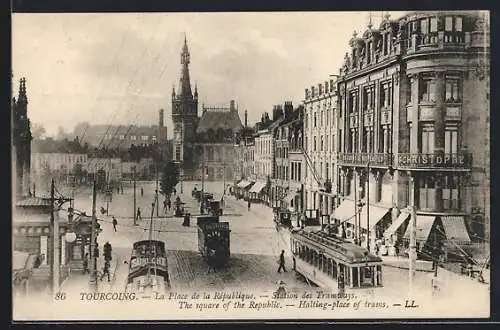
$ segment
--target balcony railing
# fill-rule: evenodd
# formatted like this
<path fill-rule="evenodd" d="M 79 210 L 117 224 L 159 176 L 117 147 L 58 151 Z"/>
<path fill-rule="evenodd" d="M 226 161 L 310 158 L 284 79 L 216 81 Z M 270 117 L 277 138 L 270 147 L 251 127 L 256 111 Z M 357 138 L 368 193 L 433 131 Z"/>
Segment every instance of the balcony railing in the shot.
<path fill-rule="evenodd" d="M 392 154 L 386 153 L 339 153 L 338 162 L 343 165 L 353 165 L 366 166 L 369 160 L 371 166 L 388 166 L 392 165 L 393 161 Z"/>
<path fill-rule="evenodd" d="M 459 169 L 470 169 L 472 164 L 472 155 L 469 153 L 462 152 L 460 153 L 439 153 L 427 154 L 405 153 L 401 153 L 397 154 L 397 166 L 400 168 L 434 169 L 432 168 Z"/>

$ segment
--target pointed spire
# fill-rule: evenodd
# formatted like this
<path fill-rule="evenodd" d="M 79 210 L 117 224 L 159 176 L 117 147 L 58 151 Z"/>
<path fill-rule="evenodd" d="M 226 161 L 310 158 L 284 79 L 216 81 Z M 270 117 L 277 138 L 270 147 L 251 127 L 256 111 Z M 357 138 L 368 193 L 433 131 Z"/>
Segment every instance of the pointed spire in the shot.
<path fill-rule="evenodd" d="M 198 98 L 198 94 L 197 83 L 195 83 L 195 87 L 194 98 Z"/>
<path fill-rule="evenodd" d="M 27 103 L 26 85 L 26 81 L 25 77 L 23 77 L 21 78 L 20 79 L 19 91 L 18 96 L 18 103 Z"/>
<path fill-rule="evenodd" d="M 372 12 L 369 12 L 369 16 L 368 29 L 372 30 L 371 29 L 373 25 L 372 24 Z"/>
<path fill-rule="evenodd" d="M 191 89 L 189 73 L 190 56 L 187 44 L 187 39 L 185 35 L 184 44 L 181 55 L 181 62 L 182 66 L 181 71 L 181 75 L 178 95 L 182 98 L 185 99 L 192 99 L 193 97 Z"/>

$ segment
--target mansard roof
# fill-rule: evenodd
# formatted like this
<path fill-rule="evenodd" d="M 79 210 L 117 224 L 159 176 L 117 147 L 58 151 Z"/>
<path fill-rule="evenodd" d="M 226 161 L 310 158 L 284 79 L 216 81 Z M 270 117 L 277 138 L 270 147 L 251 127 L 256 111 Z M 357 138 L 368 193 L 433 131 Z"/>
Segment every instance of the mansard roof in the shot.
<path fill-rule="evenodd" d="M 206 110 L 202 115 L 198 124 L 197 128 L 196 133 L 200 134 L 208 132 L 211 129 L 215 131 L 220 129 L 225 130 L 230 130 L 235 133 L 241 130 L 243 126 L 237 112 L 235 111 L 220 111 Z"/>

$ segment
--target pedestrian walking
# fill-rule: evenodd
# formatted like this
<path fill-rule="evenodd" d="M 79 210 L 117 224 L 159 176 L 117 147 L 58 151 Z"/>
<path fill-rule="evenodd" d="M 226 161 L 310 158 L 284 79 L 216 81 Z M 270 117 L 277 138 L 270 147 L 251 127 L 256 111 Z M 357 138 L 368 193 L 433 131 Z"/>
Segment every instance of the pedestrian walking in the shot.
<path fill-rule="evenodd" d="M 142 187 L 141 188 L 141 196 L 145 195 L 144 194 L 144 191 Z"/>
<path fill-rule="evenodd" d="M 177 192 L 175 188 L 173 188 L 173 193 L 175 196 Z"/>
<path fill-rule="evenodd" d="M 113 215 L 112 222 L 114 231 L 117 232 L 116 225 L 117 227 L 117 221 L 115 217 Z"/>
<path fill-rule="evenodd" d="M 248 201 L 248 211 L 250 211 L 251 206 L 251 202 L 249 199 Z"/>
<path fill-rule="evenodd" d="M 209 249 L 208 258 L 208 269 L 207 274 L 210 274 L 210 272 L 212 269 L 215 274 L 216 272 L 216 265 L 215 267 L 216 261 L 216 253 L 215 249 L 211 248 Z"/>
<path fill-rule="evenodd" d="M 136 220 L 142 220 L 140 207 L 137 208 L 137 213 Z"/>
<path fill-rule="evenodd" d="M 124 192 L 123 190 L 123 186 L 120 187 L 121 191 L 122 196 Z"/>
<path fill-rule="evenodd" d="M 112 247 L 110 243 L 108 242 L 106 242 L 103 247 L 103 254 L 106 262 L 107 261 L 111 261 L 112 259 Z"/>
<path fill-rule="evenodd" d="M 170 197 L 167 201 L 167 205 L 169 212 L 171 208 L 171 202 Z"/>
<path fill-rule="evenodd" d="M 278 273 L 281 273 L 281 270 L 282 268 L 284 272 L 287 272 L 285 268 L 285 260 L 284 255 L 285 251 L 283 250 L 282 250 L 279 258 L 279 264 Z"/>
<path fill-rule="evenodd" d="M 110 282 L 110 270 L 109 272 L 110 265 L 109 261 L 105 261 L 104 267 L 101 276 L 100 280 L 102 281 L 104 277 L 105 276 L 107 275 L 108 282 Z"/>
<path fill-rule="evenodd" d="M 89 259 L 88 261 L 89 257 L 88 259 L 88 253 L 86 253 L 83 260 L 83 273 L 86 274 L 84 273 L 89 273 L 88 265 Z"/>

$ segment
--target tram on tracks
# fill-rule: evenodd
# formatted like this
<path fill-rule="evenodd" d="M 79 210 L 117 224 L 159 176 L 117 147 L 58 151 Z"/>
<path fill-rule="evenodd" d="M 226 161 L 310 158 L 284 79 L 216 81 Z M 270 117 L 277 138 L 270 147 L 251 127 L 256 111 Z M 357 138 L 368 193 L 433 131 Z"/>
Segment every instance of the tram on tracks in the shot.
<path fill-rule="evenodd" d="M 127 279 L 126 292 L 147 293 L 164 293 L 168 291 L 170 287 L 170 282 L 168 272 L 167 255 L 164 241 L 154 240 L 141 240 L 133 243 L 133 247 L 129 263 L 129 273 Z"/>
<path fill-rule="evenodd" d="M 230 231 L 228 222 L 219 222 L 219 216 L 202 216 L 197 218 L 198 236 L 198 250 L 205 261 L 210 265 L 219 267 L 226 265 L 230 257 Z"/>
<path fill-rule="evenodd" d="M 382 260 L 364 248 L 339 238 L 333 237 L 322 231 L 312 232 L 304 230 L 292 230 L 290 237 L 291 251 L 294 256 L 295 267 L 295 271 L 305 277 L 308 281 L 312 282 L 322 288 L 341 292 L 367 289 L 371 290 L 374 288 L 382 286 Z"/>

